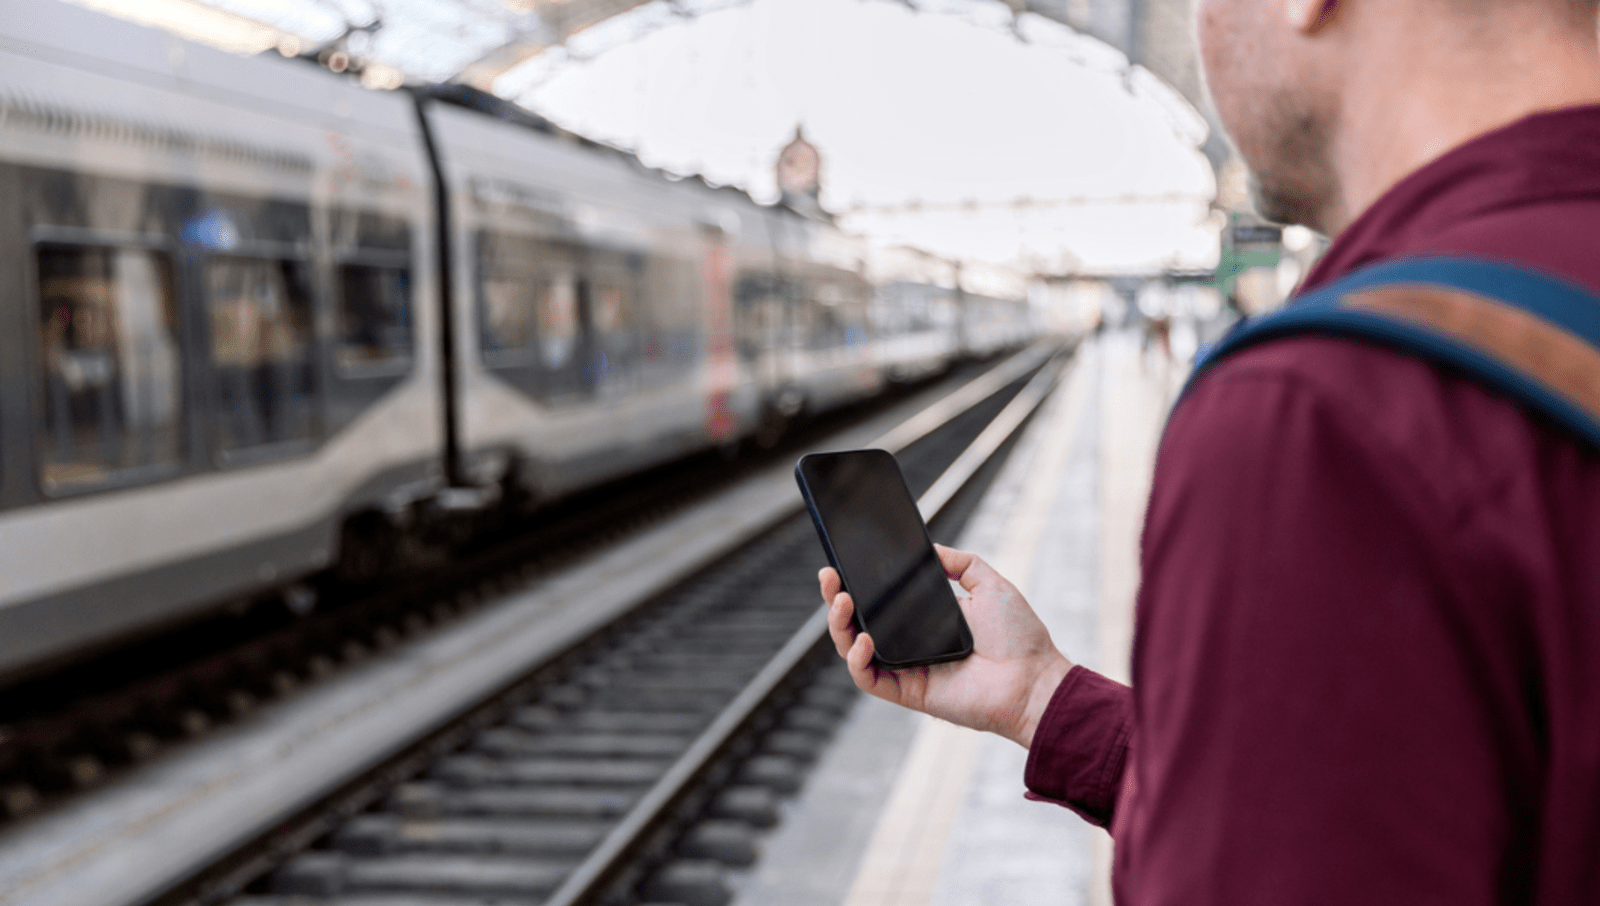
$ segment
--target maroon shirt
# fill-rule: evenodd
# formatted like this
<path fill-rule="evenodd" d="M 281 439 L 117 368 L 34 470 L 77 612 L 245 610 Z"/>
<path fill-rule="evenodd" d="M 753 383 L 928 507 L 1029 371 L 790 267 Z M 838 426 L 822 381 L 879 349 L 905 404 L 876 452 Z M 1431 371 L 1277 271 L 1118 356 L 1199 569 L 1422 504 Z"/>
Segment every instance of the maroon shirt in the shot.
<path fill-rule="evenodd" d="M 1125 904 L 1364 904 L 1571 904 L 1600 902 L 1600 454 L 1459 373 L 1356 340 L 1302 337 L 1251 347 L 1207 372 L 1173 414 L 1160 447 L 1144 536 L 1131 690 L 1079 667 L 1062 682 L 1035 736 L 1025 777 L 1032 794 L 1065 804 L 1114 832 L 1116 896 Z M 1423 254 L 1463 254 L 1521 262 L 1600 290 L 1600 106 L 1537 114 L 1460 146 L 1399 182 L 1339 236 L 1306 283 L 1313 288 L 1377 260 Z"/>

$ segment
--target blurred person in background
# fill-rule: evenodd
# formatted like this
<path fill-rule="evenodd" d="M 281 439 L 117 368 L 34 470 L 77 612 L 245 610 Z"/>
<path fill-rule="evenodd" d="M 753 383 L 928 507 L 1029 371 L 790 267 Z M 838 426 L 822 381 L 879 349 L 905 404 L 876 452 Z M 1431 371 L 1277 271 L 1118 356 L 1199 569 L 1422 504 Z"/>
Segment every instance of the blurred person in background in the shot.
<path fill-rule="evenodd" d="M 1152 345 L 1156 348 L 1163 364 L 1171 360 L 1171 316 L 1164 312 L 1156 315 L 1144 315 L 1142 323 L 1141 356 L 1141 367 L 1148 366 L 1148 354 Z"/>
<path fill-rule="evenodd" d="M 896 672 L 871 667 L 872 641 L 852 628 L 850 601 L 829 569 L 820 578 L 834 640 L 859 685 L 874 695 L 968 726 L 1005 735 L 1029 749 L 1025 781 L 1032 797 L 1058 802 L 1113 833 L 1115 895 L 1124 904 L 1571 904 L 1600 902 L 1600 459 L 1582 440 L 1463 374 L 1372 342 L 1304 335 L 1250 347 L 1206 371 L 1174 411 L 1161 444 L 1143 539 L 1131 689 L 1069 662 L 1014 588 L 974 555 L 942 548 L 944 566 L 972 595 L 963 602 L 977 645 L 965 662 Z M 1334 238 L 1301 289 L 1305 293 L 1373 262 L 1443 254 L 1518 263 L 1600 294 L 1600 53 L 1594 0 L 1198 0 L 1202 57 L 1218 111 L 1253 173 L 1260 213 Z"/>

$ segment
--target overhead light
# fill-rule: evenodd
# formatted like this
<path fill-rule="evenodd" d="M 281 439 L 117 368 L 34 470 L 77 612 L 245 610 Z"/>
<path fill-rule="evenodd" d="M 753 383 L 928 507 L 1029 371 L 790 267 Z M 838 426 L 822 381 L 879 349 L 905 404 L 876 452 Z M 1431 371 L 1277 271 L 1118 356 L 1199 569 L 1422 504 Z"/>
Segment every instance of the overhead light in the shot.
<path fill-rule="evenodd" d="M 362 71 L 360 79 L 361 84 L 369 89 L 390 90 L 402 87 L 405 83 L 405 75 L 400 69 L 383 64 L 375 63 L 367 63 Z"/>

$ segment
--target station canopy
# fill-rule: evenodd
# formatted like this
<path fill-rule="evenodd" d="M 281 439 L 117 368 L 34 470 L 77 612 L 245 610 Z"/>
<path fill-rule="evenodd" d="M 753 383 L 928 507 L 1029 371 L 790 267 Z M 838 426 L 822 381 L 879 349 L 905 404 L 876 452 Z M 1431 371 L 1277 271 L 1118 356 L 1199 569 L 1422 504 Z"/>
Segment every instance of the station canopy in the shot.
<path fill-rule="evenodd" d="M 742 187 L 761 202 L 778 199 L 773 162 L 799 129 L 823 155 L 821 203 L 845 226 L 885 244 L 910 244 L 956 259 L 991 262 L 1041 274 L 1109 273 L 1209 267 L 1216 262 L 1219 217 L 1211 210 L 1216 178 L 1198 149 L 1207 138 L 1207 123 L 1182 96 L 1111 47 L 1008 0 L 76 0 L 238 52 L 314 57 L 381 90 L 422 82 L 461 82 L 520 103 L 572 131 L 631 150 L 650 166 Z"/>

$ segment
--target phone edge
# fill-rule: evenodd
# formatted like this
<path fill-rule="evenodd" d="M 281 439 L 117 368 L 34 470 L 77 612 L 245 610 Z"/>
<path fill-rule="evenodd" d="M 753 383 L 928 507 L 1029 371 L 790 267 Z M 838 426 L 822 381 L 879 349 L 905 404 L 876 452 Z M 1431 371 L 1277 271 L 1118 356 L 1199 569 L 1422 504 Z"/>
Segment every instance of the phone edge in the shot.
<path fill-rule="evenodd" d="M 902 487 L 915 506 L 916 500 L 905 480 L 903 471 L 891 452 L 877 448 L 861 448 L 860 450 L 832 451 L 803 454 L 795 463 L 794 474 L 809 515 L 830 566 L 840 578 L 842 588 L 849 593 L 843 570 L 839 564 L 829 537 L 813 501 L 813 497 L 801 467 L 807 458 L 834 453 L 871 451 L 883 453 L 891 458 Z M 884 659 L 875 650 L 872 663 L 891 671 L 963 660 L 974 653 L 975 641 L 958 596 L 952 594 L 957 607 L 965 644 L 962 649 L 932 658 L 898 662 Z M 918 519 L 930 549 L 935 546 L 927 520 Z M 852 621 L 860 632 L 868 632 L 859 612 L 852 612 Z M 825 606 L 831 606 L 831 602 L 825 602 Z"/>

